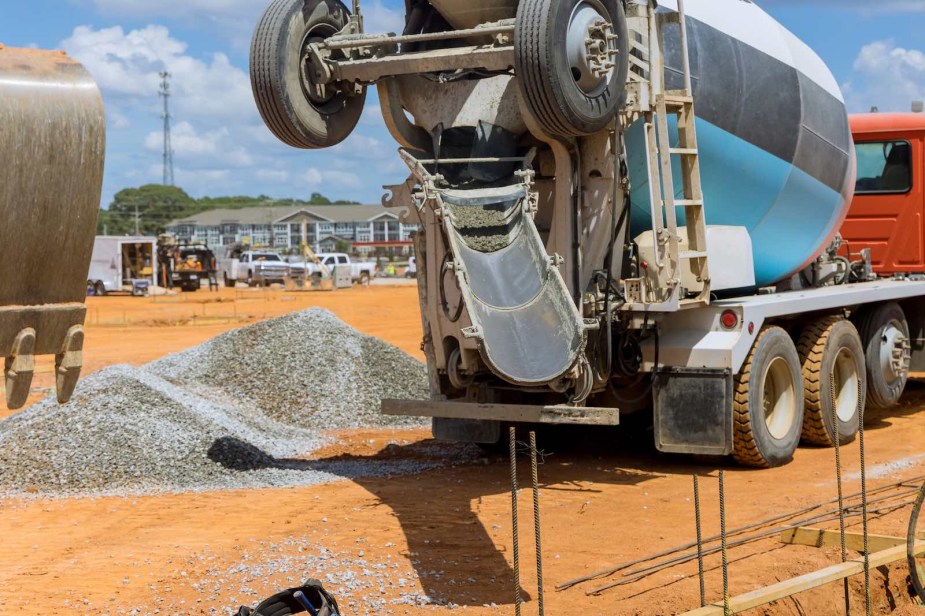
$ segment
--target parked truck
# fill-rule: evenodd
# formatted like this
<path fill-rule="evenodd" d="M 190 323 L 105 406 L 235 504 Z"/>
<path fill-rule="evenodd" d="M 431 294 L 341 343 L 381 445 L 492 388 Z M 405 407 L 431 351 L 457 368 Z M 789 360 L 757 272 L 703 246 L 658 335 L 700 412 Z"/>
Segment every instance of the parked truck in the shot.
<path fill-rule="evenodd" d="M 351 280 L 356 283 L 363 284 L 368 284 L 375 274 L 377 265 L 373 262 L 365 261 L 355 261 L 348 255 L 344 253 L 318 253 L 317 256 L 320 262 L 332 273 L 336 269 L 349 268 Z M 306 274 L 316 277 L 320 277 L 324 274 L 318 264 L 309 261 L 306 265 L 308 269 Z"/>
<path fill-rule="evenodd" d="M 100 296 L 116 292 L 130 293 L 134 296 L 143 296 L 148 294 L 151 286 L 156 285 L 158 279 L 157 240 L 149 237 L 115 236 L 97 236 L 95 239 L 87 279 L 88 294 Z"/>
<path fill-rule="evenodd" d="M 294 271 L 302 267 L 297 264 L 290 264 L 285 261 L 280 254 L 274 251 L 262 250 L 242 250 L 239 246 L 230 250 L 228 256 L 220 261 L 219 266 L 225 286 L 232 287 L 238 282 L 245 282 L 249 286 L 268 286 L 274 283 L 284 284 L 285 279 Z"/>
<path fill-rule="evenodd" d="M 362 21 L 337 0 L 276 0 L 257 25 L 252 51 L 251 80 L 263 121 L 285 144 L 310 149 L 334 146 L 350 134 L 362 113 L 366 88 L 376 85 L 384 119 L 410 172 L 405 181 L 390 187 L 382 202 L 421 229 L 414 241 L 431 400 L 383 402 L 384 413 L 431 416 L 437 438 L 489 443 L 499 440 L 503 424 L 539 422 L 616 425 L 621 414 L 651 412 L 656 446 L 661 451 L 732 456 L 742 464 L 765 467 L 788 463 L 800 442 L 828 446 L 854 438 L 864 408 L 896 405 L 911 370 L 925 360 L 925 263 L 886 255 L 908 251 L 890 241 L 922 233 L 921 218 L 901 229 L 902 211 L 881 215 L 878 208 L 898 208 L 903 189 L 895 168 L 908 154 L 921 187 L 921 147 L 915 139 L 887 135 L 854 145 L 840 87 L 820 57 L 752 2 L 725 0 L 435 0 L 406 2 L 406 29 L 399 35 L 365 34 Z M 855 216 L 847 211 L 855 188 L 856 159 L 861 160 Z"/>

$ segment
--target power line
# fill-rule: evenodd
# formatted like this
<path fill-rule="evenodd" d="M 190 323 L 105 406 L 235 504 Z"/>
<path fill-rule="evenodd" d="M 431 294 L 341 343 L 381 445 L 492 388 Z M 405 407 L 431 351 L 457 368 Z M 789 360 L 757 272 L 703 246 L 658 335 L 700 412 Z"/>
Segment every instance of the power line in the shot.
<path fill-rule="evenodd" d="M 174 177 L 173 156 L 171 134 L 171 129 L 169 107 L 169 99 L 171 95 L 169 82 L 170 74 L 166 71 L 159 73 L 161 80 L 160 88 L 158 93 L 163 99 L 163 111 L 162 115 L 163 123 L 163 184 L 167 186 L 175 186 Z"/>

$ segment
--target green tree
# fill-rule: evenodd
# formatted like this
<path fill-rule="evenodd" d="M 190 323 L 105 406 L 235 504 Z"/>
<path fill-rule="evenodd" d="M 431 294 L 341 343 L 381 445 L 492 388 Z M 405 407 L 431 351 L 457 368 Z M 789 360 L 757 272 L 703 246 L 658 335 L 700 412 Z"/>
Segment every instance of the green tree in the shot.
<path fill-rule="evenodd" d="M 164 231 L 168 223 L 176 219 L 185 217 L 201 209 L 195 200 L 180 188 L 160 185 L 146 185 L 141 187 L 123 189 L 116 194 L 109 208 L 100 218 L 100 226 L 105 225 L 110 235 L 122 235 L 139 233 L 143 235 L 155 235 Z"/>

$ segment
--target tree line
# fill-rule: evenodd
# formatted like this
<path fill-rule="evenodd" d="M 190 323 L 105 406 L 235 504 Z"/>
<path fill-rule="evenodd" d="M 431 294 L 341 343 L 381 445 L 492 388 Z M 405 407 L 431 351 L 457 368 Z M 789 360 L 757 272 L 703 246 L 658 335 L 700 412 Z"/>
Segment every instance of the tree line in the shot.
<path fill-rule="evenodd" d="M 193 198 L 182 189 L 177 187 L 151 184 L 134 188 L 127 188 L 116 193 L 108 209 L 100 209 L 96 233 L 112 235 L 156 235 L 164 232 L 171 221 L 215 209 L 236 209 L 256 207 L 291 207 L 359 204 L 353 201 L 332 200 L 319 193 L 312 193 L 309 199 L 276 199 L 263 195 L 255 197 L 247 196 L 212 197 Z"/>

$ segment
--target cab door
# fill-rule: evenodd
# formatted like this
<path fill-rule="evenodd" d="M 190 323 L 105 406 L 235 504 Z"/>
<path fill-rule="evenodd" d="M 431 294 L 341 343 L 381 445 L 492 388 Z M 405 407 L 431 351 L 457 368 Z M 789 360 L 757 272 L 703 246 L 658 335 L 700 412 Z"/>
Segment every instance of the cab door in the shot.
<path fill-rule="evenodd" d="M 863 248 L 871 248 L 874 271 L 883 275 L 925 271 L 925 193 L 922 186 L 925 181 L 925 155 L 922 133 L 911 135 L 874 136 L 856 135 L 857 177 L 855 196 L 842 229 L 842 235 L 848 244 L 847 248 L 853 257 Z"/>

